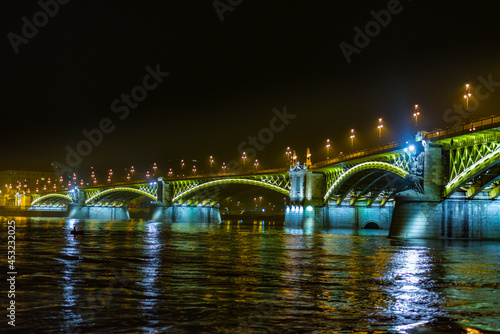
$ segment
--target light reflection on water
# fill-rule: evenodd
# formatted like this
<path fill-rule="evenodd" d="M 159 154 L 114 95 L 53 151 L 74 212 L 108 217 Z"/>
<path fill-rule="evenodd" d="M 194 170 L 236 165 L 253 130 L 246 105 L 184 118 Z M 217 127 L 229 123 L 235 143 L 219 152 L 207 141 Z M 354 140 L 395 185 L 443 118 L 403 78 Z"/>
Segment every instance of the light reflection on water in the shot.
<path fill-rule="evenodd" d="M 219 225 L 148 222 L 144 221 L 114 222 L 19 218 L 17 231 L 19 255 L 18 270 L 21 274 L 18 296 L 18 332 L 118 332 L 211 332 L 220 333 L 342 331 L 371 331 L 407 333 L 429 330 L 456 333 L 466 327 L 487 330 L 500 330 L 498 289 L 500 273 L 500 246 L 498 242 L 456 241 L 406 241 L 387 239 L 387 231 L 375 230 L 354 231 L 322 228 L 310 225 L 285 227 L 281 224 L 267 221 L 230 222 Z M 83 236 L 73 236 L 68 232 L 75 226 L 86 231 Z"/>

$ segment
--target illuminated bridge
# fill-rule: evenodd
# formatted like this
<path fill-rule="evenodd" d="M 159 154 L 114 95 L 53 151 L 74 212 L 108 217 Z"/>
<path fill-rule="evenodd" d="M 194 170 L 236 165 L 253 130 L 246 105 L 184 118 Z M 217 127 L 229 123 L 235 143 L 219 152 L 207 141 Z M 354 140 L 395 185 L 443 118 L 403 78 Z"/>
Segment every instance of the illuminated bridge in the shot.
<path fill-rule="evenodd" d="M 390 230 L 390 236 L 408 238 L 500 238 L 500 205 L 497 199 L 500 193 L 500 117 L 492 117 L 445 130 L 430 133 L 419 132 L 413 142 L 398 142 L 316 163 L 292 166 L 288 169 L 277 169 L 244 174 L 228 173 L 181 178 L 160 178 L 156 181 L 114 185 L 107 187 L 83 188 L 70 191 L 33 196 L 33 209 L 49 206 L 67 205 L 70 217 L 118 219 L 128 219 L 127 205 L 131 200 L 143 196 L 152 199 L 151 218 L 180 221 L 186 218 L 214 222 L 220 221 L 219 204 L 223 199 L 246 189 L 258 187 L 274 191 L 289 197 L 285 221 L 294 224 L 312 224 L 335 227 L 355 228 L 376 227 Z"/>

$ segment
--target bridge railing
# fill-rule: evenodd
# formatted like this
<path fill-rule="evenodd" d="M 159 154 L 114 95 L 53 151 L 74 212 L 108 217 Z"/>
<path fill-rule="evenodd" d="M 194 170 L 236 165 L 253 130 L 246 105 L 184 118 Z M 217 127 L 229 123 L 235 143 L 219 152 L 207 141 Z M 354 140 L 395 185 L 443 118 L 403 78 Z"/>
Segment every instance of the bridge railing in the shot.
<path fill-rule="evenodd" d="M 477 131 L 500 127 L 500 116 L 493 115 L 472 122 L 429 133 L 424 132 L 423 140 L 437 140 L 459 135 L 468 134 Z M 357 158 L 393 150 L 403 148 L 407 145 L 408 141 L 404 140 L 387 144 L 387 145 L 377 147 L 349 154 L 340 156 L 339 157 L 323 161 L 317 163 L 312 165 L 311 168 L 319 168 Z"/>
<path fill-rule="evenodd" d="M 442 130 L 429 133 L 425 134 L 424 138 L 428 140 L 437 140 L 459 135 L 468 134 L 477 131 L 498 127 L 500 127 L 500 116 L 496 116 L 492 115 L 492 116 L 474 121 L 469 123 L 456 126 Z"/>
<path fill-rule="evenodd" d="M 319 168 L 330 165 L 354 159 L 379 153 L 383 153 L 389 151 L 393 151 L 396 149 L 403 149 L 405 145 L 407 145 L 408 141 L 397 141 L 399 142 L 394 142 L 381 146 L 348 154 L 344 155 L 331 159 L 319 162 L 311 166 L 312 169 Z"/>
<path fill-rule="evenodd" d="M 289 171 L 289 168 L 277 168 L 273 169 L 259 170 L 254 170 L 242 172 L 222 172 L 206 174 L 183 176 L 178 175 L 174 176 L 164 176 L 163 179 L 166 180 L 192 179 L 209 178 L 215 177 L 234 176 L 248 176 L 266 174 L 272 174 L 285 173 Z"/>

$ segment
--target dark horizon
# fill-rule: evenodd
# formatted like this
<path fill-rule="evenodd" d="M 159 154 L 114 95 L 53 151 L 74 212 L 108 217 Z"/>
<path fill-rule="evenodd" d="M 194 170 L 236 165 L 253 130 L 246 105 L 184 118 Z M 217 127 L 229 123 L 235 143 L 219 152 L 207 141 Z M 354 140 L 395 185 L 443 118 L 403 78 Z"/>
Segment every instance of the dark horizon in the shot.
<path fill-rule="evenodd" d="M 81 2 L 61 0 L 56 13 L 52 1 L 45 1 L 52 14 L 34 36 L 21 43 L 13 34 L 23 37 L 23 16 L 33 23 L 33 15 L 43 10 L 38 2 L 8 3 L 3 10 L 2 74 L 4 81 L 3 109 L 9 117 L 6 124 L 0 169 L 51 170 L 50 164 L 55 161 L 66 165 L 66 146 L 75 147 L 86 138 L 82 131 L 98 128 L 104 118 L 109 119 L 108 130 L 78 165 L 76 169 L 137 167 L 142 169 L 156 161 L 164 171 L 180 160 L 197 159 L 203 166 L 212 155 L 217 164 L 241 159 L 240 144 L 269 126 L 270 122 L 285 106 L 289 114 L 296 115 L 257 155 L 262 168 L 274 168 L 283 163 L 287 146 L 297 150 L 301 163 L 309 146 L 315 162 L 325 159 L 325 141 L 330 138 L 332 145 L 331 157 L 350 151 L 349 130 L 356 129 L 356 145 L 354 150 L 378 145 L 377 121 L 383 117 L 383 143 L 414 136 L 413 105 L 420 105 L 419 129 L 427 131 L 454 125 L 466 120 L 452 108 L 463 103 L 464 84 L 471 83 L 473 97 L 489 94 L 470 115 L 474 119 L 497 113 L 500 96 L 495 90 L 500 80 L 499 42 L 497 17 L 498 4 L 492 1 L 441 3 L 414 1 L 378 1 L 369 3 L 260 1 L 244 2 L 223 13 L 223 22 L 212 2 L 161 4 L 140 1 Z M 373 21 L 379 25 L 378 33 L 374 24 L 369 43 L 346 58 L 340 45 L 356 47 L 357 26 L 366 34 L 365 26 Z M 169 72 L 147 82 L 146 97 L 134 107 L 121 98 L 143 84 L 145 75 Z M 389 19 L 383 15 L 392 11 Z M 484 90 L 475 92 L 481 84 Z"/>

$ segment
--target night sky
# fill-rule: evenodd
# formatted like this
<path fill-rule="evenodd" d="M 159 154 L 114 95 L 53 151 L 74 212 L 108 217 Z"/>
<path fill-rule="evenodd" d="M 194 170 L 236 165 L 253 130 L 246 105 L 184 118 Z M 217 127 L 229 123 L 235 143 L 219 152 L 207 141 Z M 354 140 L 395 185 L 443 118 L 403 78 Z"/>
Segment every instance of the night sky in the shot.
<path fill-rule="evenodd" d="M 0 169 L 50 170 L 53 160 L 66 165 L 66 145 L 75 148 L 85 137 L 81 131 L 97 128 L 104 118 L 110 118 L 113 128 L 76 168 L 120 168 L 132 165 L 144 169 L 156 161 L 161 168 L 178 167 L 178 159 L 199 159 L 199 171 L 208 166 L 208 157 L 213 154 L 216 164 L 240 159 L 239 144 L 269 125 L 275 109 L 295 116 L 257 155 L 262 168 L 283 167 L 286 146 L 297 150 L 301 162 L 307 147 L 311 148 L 314 162 L 325 158 L 325 139 L 330 138 L 333 146 L 332 157 L 350 151 L 349 130 L 356 129 L 356 149 L 378 145 L 377 121 L 380 116 L 384 121 L 383 142 L 406 138 L 414 134 L 413 104 L 420 104 L 419 129 L 432 130 L 453 125 L 461 119 L 452 108 L 455 103 L 463 104 L 464 84 L 470 81 L 474 95 L 482 77 L 500 83 L 499 1 L 401 1 L 398 7 L 396 1 L 314 1 L 308 0 L 244 1 L 224 12 L 222 22 L 213 1 L 73 1 L 59 5 L 58 13 L 43 22 L 43 15 L 37 16 L 41 23 L 35 36 L 20 41 L 23 37 L 23 16 L 32 24 L 33 16 L 43 8 L 35 1 L 4 1 L 0 10 L 1 20 L 2 136 Z M 168 73 L 128 115 L 112 111 L 112 103 L 142 84 L 148 67 Z M 373 28 L 369 43 L 351 55 L 349 64 L 339 45 L 344 42 L 355 47 L 355 26 L 365 32 L 365 24 L 375 20 L 371 11 L 387 10 L 389 5 L 394 11 L 385 27 Z M 492 91 L 472 114 L 473 119 L 499 113 L 500 87 L 491 86 Z M 229 0 L 220 0 L 219 6 L 227 5 Z"/>

